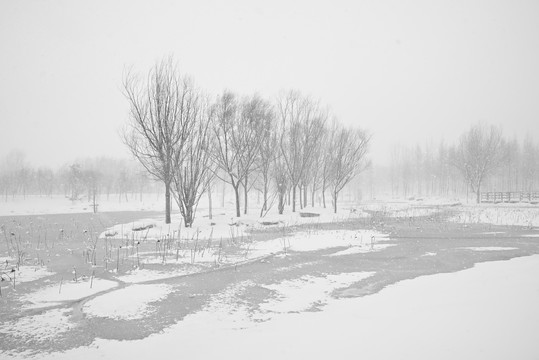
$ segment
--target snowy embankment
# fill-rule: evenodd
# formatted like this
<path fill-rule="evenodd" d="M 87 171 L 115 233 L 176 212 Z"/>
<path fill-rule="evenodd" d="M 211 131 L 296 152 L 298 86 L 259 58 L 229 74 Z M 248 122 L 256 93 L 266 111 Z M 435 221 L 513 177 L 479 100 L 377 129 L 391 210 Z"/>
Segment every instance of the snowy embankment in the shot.
<path fill-rule="evenodd" d="M 399 200 L 389 199 L 374 201 L 368 201 L 360 205 L 359 208 L 363 211 L 373 211 L 378 212 L 387 217 L 399 218 L 403 218 L 432 216 L 440 212 L 444 208 L 456 206 L 460 204 L 460 202 L 456 200 L 437 198 L 426 198 L 428 199 L 406 200 Z"/>
<path fill-rule="evenodd" d="M 107 237 L 113 239 L 125 239 L 134 240 L 180 238 L 189 240 L 204 239 L 236 238 L 247 236 L 247 232 L 253 229 L 278 228 L 307 224 L 315 225 L 368 217 L 369 215 L 354 208 L 347 209 L 334 213 L 331 209 L 317 208 L 309 208 L 304 211 L 292 212 L 287 212 L 281 215 L 268 215 L 260 218 L 257 214 L 248 214 L 238 218 L 234 216 L 228 211 L 222 211 L 216 210 L 211 220 L 206 216 L 198 213 L 192 228 L 185 228 L 180 215 L 174 214 L 171 224 L 165 224 L 163 217 L 157 218 L 148 218 L 125 224 L 118 224 L 101 233 L 100 238 Z"/>
<path fill-rule="evenodd" d="M 171 224 L 167 224 L 161 219 L 144 219 L 134 222 L 116 225 L 102 232 L 99 237 L 103 239 L 124 241 L 123 247 L 130 254 L 129 259 L 136 268 L 119 277 L 121 281 L 129 283 L 139 283 L 145 281 L 163 279 L 200 272 L 216 266 L 232 265 L 279 253 L 310 251 L 315 251 L 332 248 L 348 247 L 347 251 L 335 255 L 342 255 L 381 250 L 390 245 L 378 243 L 387 240 L 387 236 L 376 232 L 359 230 L 354 231 L 342 230 L 318 230 L 320 224 L 367 216 L 360 211 L 347 210 L 334 214 L 328 209 L 310 209 L 311 213 L 315 213 L 320 216 L 302 217 L 300 213 L 292 213 L 276 216 L 261 218 L 252 215 L 241 218 L 229 217 L 223 214 L 216 214 L 212 220 L 205 218 L 197 219 L 192 228 L 185 228 L 178 217 Z M 281 237 L 272 240 L 260 241 L 253 241 L 250 231 L 271 228 L 283 233 Z M 309 230 L 297 233 L 289 234 L 289 225 L 308 224 L 314 225 Z M 166 269 L 148 269 L 146 265 L 173 265 Z M 146 251 L 139 251 L 139 247 L 145 247 Z"/>
<path fill-rule="evenodd" d="M 474 223 L 482 223 L 495 225 L 516 226 L 525 226 L 530 227 L 539 226 L 539 206 L 512 204 L 481 204 L 479 205 L 474 205 L 462 206 L 458 208 L 459 213 L 450 220 L 452 221 L 465 224 Z"/>
<path fill-rule="evenodd" d="M 168 254 L 161 255 L 157 252 L 139 252 L 131 256 L 132 262 L 144 265 L 152 264 L 174 265 L 168 268 L 152 269 L 138 267 L 118 277 L 118 280 L 128 283 L 140 283 L 146 281 L 163 279 L 187 275 L 207 270 L 217 266 L 228 266 L 258 259 L 275 254 L 286 254 L 290 252 L 304 252 L 336 249 L 330 256 L 337 256 L 380 251 L 394 244 L 383 243 L 389 240 L 386 234 L 365 230 L 310 230 L 296 233 L 270 240 L 260 241 L 253 241 L 246 235 L 242 234 L 241 238 L 235 237 L 236 240 L 227 239 L 228 249 L 223 249 L 223 241 L 199 236 L 195 241 L 192 234 L 186 239 L 176 237 L 178 250 L 172 249 Z M 155 241 L 162 239 L 164 228 L 168 229 L 168 225 L 159 224 L 147 230 L 142 241 Z M 129 224 L 123 224 L 122 229 L 129 229 Z M 205 229 L 199 232 L 208 233 L 208 229 Z M 182 232 L 187 233 L 183 227 Z M 105 234 L 111 232 L 110 228 Z"/>
<path fill-rule="evenodd" d="M 400 282 L 370 296 L 344 299 L 327 298 L 322 311 L 293 313 L 277 311 L 271 320 L 263 322 L 250 321 L 229 315 L 229 307 L 210 306 L 157 334 L 136 341 L 97 340 L 92 344 L 61 353 L 39 354 L 37 359 L 81 359 L 94 358 L 115 359 L 119 358 L 142 359 L 153 357 L 166 357 L 178 350 L 185 356 L 192 358 L 232 357 L 236 359 L 317 358 L 348 358 L 393 359 L 397 358 L 438 359 L 472 358 L 477 359 L 535 359 L 539 357 L 537 344 L 539 329 L 539 284 L 535 274 L 539 273 L 539 255 L 504 261 L 478 264 L 474 268 L 454 273 L 432 275 Z M 283 283 L 274 287 L 281 296 L 292 295 L 290 284 Z"/>

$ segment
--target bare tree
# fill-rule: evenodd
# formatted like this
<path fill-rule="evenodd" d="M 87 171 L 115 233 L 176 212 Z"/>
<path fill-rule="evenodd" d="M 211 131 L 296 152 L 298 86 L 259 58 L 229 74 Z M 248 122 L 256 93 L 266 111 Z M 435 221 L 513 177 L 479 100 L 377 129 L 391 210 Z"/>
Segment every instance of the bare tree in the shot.
<path fill-rule="evenodd" d="M 339 192 L 356 176 L 371 164 L 366 158 L 367 152 L 371 137 L 362 130 L 358 129 L 353 129 L 341 128 L 336 130 L 335 136 L 332 143 L 331 156 L 331 188 L 334 212 L 337 213 L 337 201 Z"/>
<path fill-rule="evenodd" d="M 205 191 L 207 191 L 212 179 L 211 156 L 210 126 L 211 122 L 210 120 L 211 114 L 205 101 L 198 96 L 190 102 L 188 111 L 191 118 L 187 121 L 194 123 L 194 128 L 186 139 L 185 146 L 177 148 L 174 157 L 174 169 L 173 178 L 174 184 L 173 193 L 181 213 L 184 220 L 185 227 L 191 227 L 195 218 L 196 211 L 200 198 Z"/>
<path fill-rule="evenodd" d="M 235 137 L 236 147 L 240 152 L 239 161 L 243 176 L 241 180 L 244 190 L 244 214 L 247 214 L 248 208 L 248 193 L 254 181 L 249 182 L 250 176 L 257 168 L 259 164 L 260 152 L 260 148 L 264 138 L 268 123 L 273 116 L 271 104 L 256 94 L 253 96 L 242 101 L 240 123 L 238 128 L 239 132 Z"/>
<path fill-rule="evenodd" d="M 238 103 L 236 96 L 230 92 L 225 92 L 218 100 L 214 107 L 213 127 L 214 139 L 215 144 L 213 148 L 213 160 L 222 171 L 215 173 L 218 178 L 231 184 L 234 190 L 236 202 L 236 216 L 241 216 L 239 187 L 243 184 L 245 193 L 248 191 L 248 176 L 253 170 L 259 147 L 261 142 L 261 138 L 258 133 L 259 128 L 258 123 L 258 115 L 251 113 L 251 109 L 244 111 L 243 110 L 251 106 L 250 102 L 241 107 Z"/>
<path fill-rule="evenodd" d="M 240 182 L 242 175 L 239 159 L 239 155 L 235 147 L 234 134 L 237 128 L 238 106 L 236 96 L 230 92 L 225 92 L 217 101 L 213 106 L 213 130 L 215 143 L 213 147 L 213 154 L 212 158 L 214 162 L 223 172 L 216 171 L 215 175 L 222 180 L 231 184 L 234 190 L 236 203 L 236 217 L 241 216 L 240 208 L 239 191 Z"/>
<path fill-rule="evenodd" d="M 194 90 L 190 80 L 180 76 L 171 58 L 156 64 L 149 72 L 145 81 L 130 73 L 124 78 L 123 89 L 130 106 L 130 115 L 128 127 L 123 134 L 123 139 L 131 152 L 151 175 L 165 184 L 165 197 L 166 223 L 170 223 L 171 201 L 171 186 L 174 171 L 173 167 L 175 154 L 183 145 L 189 135 L 193 125 L 190 121 L 189 104 L 192 99 L 191 92 Z"/>
<path fill-rule="evenodd" d="M 461 172 L 470 188 L 476 195 L 476 202 L 480 203 L 481 200 L 480 195 L 482 183 L 488 175 L 503 163 L 505 155 L 505 143 L 502 137 L 500 129 L 493 126 L 487 127 L 480 125 L 475 125 L 467 132 L 461 136 L 457 145 L 451 149 L 451 153 L 449 157 L 450 163 Z"/>
<path fill-rule="evenodd" d="M 320 109 L 319 104 L 314 102 L 295 91 L 291 91 L 279 99 L 277 104 L 279 116 L 285 130 L 284 136 L 281 137 L 280 144 L 281 153 L 287 170 L 290 182 L 289 184 L 292 191 L 292 211 L 295 212 L 296 206 L 296 190 L 311 165 L 314 154 L 313 150 L 317 143 L 323 131 L 325 122 L 325 115 Z"/>

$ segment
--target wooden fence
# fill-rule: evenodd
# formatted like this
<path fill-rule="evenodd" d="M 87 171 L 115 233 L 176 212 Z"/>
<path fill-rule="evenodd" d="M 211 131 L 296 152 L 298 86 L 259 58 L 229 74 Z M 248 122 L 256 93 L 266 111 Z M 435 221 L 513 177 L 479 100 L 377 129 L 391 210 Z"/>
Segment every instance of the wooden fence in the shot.
<path fill-rule="evenodd" d="M 481 202 L 488 203 L 515 203 L 522 202 L 534 204 L 539 203 L 539 192 L 481 192 Z"/>

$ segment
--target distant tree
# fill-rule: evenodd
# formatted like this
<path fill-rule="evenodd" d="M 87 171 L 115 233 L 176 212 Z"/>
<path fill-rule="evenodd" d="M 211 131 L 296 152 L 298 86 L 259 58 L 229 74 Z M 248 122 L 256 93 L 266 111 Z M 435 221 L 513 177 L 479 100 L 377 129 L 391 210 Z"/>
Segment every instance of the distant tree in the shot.
<path fill-rule="evenodd" d="M 94 214 L 98 212 L 98 206 L 97 199 L 99 194 L 100 182 L 102 178 L 102 174 L 99 170 L 89 168 L 82 171 L 81 176 L 83 182 L 86 187 L 87 192 L 88 196 L 88 200 L 92 205 Z"/>
<path fill-rule="evenodd" d="M 527 137 L 524 142 L 523 149 L 523 157 L 522 162 L 524 190 L 529 192 L 533 191 L 536 183 L 537 176 L 539 173 L 539 147 L 533 143 L 530 137 Z"/>
<path fill-rule="evenodd" d="M 39 195 L 44 195 L 51 196 L 54 189 L 55 183 L 55 175 L 52 169 L 45 167 L 40 167 L 36 172 L 36 184 Z"/>
<path fill-rule="evenodd" d="M 371 137 L 364 131 L 359 129 L 345 128 L 336 129 L 335 137 L 333 139 L 331 151 L 331 188 L 334 212 L 337 213 L 337 202 L 340 191 L 356 176 L 368 167 L 370 164 L 366 157 Z"/>
<path fill-rule="evenodd" d="M 451 149 L 449 160 L 452 165 L 461 172 L 467 184 L 476 195 L 476 202 L 480 203 L 481 199 L 480 197 L 481 187 L 486 177 L 489 175 L 503 163 L 505 156 L 505 143 L 501 133 L 500 129 L 493 126 L 487 127 L 480 125 L 475 125 L 467 132 L 461 135 L 458 144 Z"/>
<path fill-rule="evenodd" d="M 194 90 L 190 79 L 181 77 L 171 58 L 156 64 L 149 72 L 145 83 L 129 72 L 124 78 L 123 89 L 130 106 L 129 123 L 123 134 L 123 140 L 134 156 L 152 176 L 164 183 L 165 187 L 165 223 L 171 223 L 171 187 L 174 171 L 174 154 L 183 146 L 193 126 L 185 109 L 189 107 L 190 93 Z"/>
<path fill-rule="evenodd" d="M 84 181 L 82 172 L 81 165 L 77 163 L 69 165 L 67 175 L 68 186 L 70 194 L 69 196 L 70 200 L 74 201 L 76 200 L 80 200 L 80 196 L 84 188 Z"/>

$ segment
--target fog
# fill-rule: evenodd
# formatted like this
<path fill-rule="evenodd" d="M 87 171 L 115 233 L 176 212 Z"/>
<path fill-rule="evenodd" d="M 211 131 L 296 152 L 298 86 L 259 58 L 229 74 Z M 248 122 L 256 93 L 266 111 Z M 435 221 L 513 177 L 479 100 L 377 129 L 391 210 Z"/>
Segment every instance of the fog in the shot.
<path fill-rule="evenodd" d="M 539 3 L 532 1 L 441 1 L 434 3 L 430 1 L 299 1 L 295 2 L 209 1 L 11 1 L 1 0 L 0 5 L 0 126 L 3 135 L 0 144 L 0 158 L 14 149 L 21 149 L 34 165 L 57 165 L 85 156 L 129 157 L 128 152 L 118 134 L 128 115 L 128 104 L 121 91 L 121 81 L 126 69 L 145 72 L 162 57 L 173 55 L 183 72 L 191 75 L 199 86 L 214 95 L 228 89 L 244 94 L 258 93 L 270 98 L 287 89 L 297 89 L 327 104 L 342 123 L 361 126 L 373 134 L 371 153 L 374 164 L 388 163 L 392 144 L 423 144 L 443 138 L 450 142 L 473 124 L 479 122 L 501 126 L 507 137 L 520 137 L 539 132 L 539 21 Z"/>

